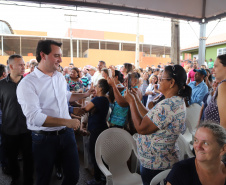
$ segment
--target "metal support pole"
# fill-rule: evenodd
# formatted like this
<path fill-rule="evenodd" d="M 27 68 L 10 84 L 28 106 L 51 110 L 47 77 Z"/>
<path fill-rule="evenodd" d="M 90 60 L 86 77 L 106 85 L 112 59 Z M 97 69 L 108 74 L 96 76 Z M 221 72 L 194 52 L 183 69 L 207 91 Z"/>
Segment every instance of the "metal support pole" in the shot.
<path fill-rule="evenodd" d="M 152 45 L 150 45 L 150 56 L 151 58 L 152 50 Z"/>
<path fill-rule="evenodd" d="M 79 58 L 79 40 L 77 40 L 77 58 Z"/>
<path fill-rule="evenodd" d="M 123 50 L 122 49 L 122 46 L 120 42 L 119 44 L 119 51 Z"/>
<path fill-rule="evenodd" d="M 135 53 L 136 51 L 135 58 L 135 67 L 138 68 L 139 68 L 139 15 L 138 13 L 137 20 L 137 27 L 136 42 L 136 50 Z"/>
<path fill-rule="evenodd" d="M 206 39 L 206 25 L 205 21 L 202 23 L 200 23 L 200 34 L 199 43 L 199 47 L 198 62 L 198 63 L 200 67 L 203 63 L 204 64 L 205 59 L 205 55 Z"/>
<path fill-rule="evenodd" d="M 76 22 L 72 20 L 73 17 L 77 17 L 77 15 L 70 15 L 66 14 L 64 15 L 70 17 L 70 22 L 69 20 L 70 24 L 70 49 L 71 63 L 73 63 L 73 41 L 72 36 L 73 38 L 72 33 L 72 22 Z"/>
<path fill-rule="evenodd" d="M 21 35 L 20 37 L 20 54 L 22 57 L 22 46 L 21 39 Z"/>
<path fill-rule="evenodd" d="M 72 33 L 72 26 L 71 15 L 70 18 L 70 51 L 71 59 L 71 63 L 73 63 L 73 46 Z"/>
<path fill-rule="evenodd" d="M 4 55 L 3 40 L 3 36 L 1 36 L 1 44 L 2 56 Z"/>

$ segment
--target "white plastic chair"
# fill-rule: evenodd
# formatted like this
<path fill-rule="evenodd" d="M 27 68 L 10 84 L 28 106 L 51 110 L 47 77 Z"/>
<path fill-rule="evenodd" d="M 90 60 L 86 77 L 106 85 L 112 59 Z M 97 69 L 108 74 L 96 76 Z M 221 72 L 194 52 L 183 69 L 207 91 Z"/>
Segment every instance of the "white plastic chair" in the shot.
<path fill-rule="evenodd" d="M 189 143 L 190 148 L 192 148 L 193 142 L 193 138 L 196 128 L 198 124 L 200 115 L 201 107 L 199 104 L 195 103 L 186 108 L 186 119 L 185 121 L 187 129 L 186 130 L 184 134 L 183 135 L 183 136 L 187 142 L 188 143 Z"/>
<path fill-rule="evenodd" d="M 168 169 L 166 170 L 165 170 L 156 175 L 151 181 L 150 185 L 158 185 L 156 184 L 160 183 L 160 185 L 164 185 L 164 181 L 171 170 L 172 169 Z"/>
<path fill-rule="evenodd" d="M 186 108 L 186 118 L 185 122 L 188 129 L 191 134 L 193 134 L 193 133 L 196 128 L 198 124 L 200 115 L 201 107 L 199 104 L 195 103 Z"/>
<path fill-rule="evenodd" d="M 188 142 L 186 140 L 183 136 L 183 135 L 180 134 L 178 138 L 176 143 L 178 144 L 179 150 L 179 159 L 180 161 L 188 158 L 194 157 L 194 154 L 193 154 Z"/>
<path fill-rule="evenodd" d="M 122 129 L 118 128 L 110 128 L 101 133 L 96 142 L 95 149 L 95 154 L 97 163 L 101 171 L 102 171 L 106 178 L 106 184 L 109 185 L 142 185 L 142 180 L 140 175 L 136 173 L 131 173 L 128 168 L 127 163 L 127 162 L 131 156 L 132 150 L 137 157 L 136 144 L 131 135 L 126 131 Z M 103 161 L 108 165 L 109 169 L 109 171 L 106 167 L 103 162 Z"/>

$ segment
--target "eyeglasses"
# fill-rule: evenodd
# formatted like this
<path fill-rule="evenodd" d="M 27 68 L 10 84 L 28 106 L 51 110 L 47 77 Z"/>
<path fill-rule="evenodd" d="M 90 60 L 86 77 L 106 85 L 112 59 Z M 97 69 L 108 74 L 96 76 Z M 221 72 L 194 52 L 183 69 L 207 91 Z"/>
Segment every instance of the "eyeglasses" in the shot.
<path fill-rule="evenodd" d="M 161 76 L 160 81 L 161 82 L 163 80 L 171 80 L 173 78 L 162 78 Z"/>

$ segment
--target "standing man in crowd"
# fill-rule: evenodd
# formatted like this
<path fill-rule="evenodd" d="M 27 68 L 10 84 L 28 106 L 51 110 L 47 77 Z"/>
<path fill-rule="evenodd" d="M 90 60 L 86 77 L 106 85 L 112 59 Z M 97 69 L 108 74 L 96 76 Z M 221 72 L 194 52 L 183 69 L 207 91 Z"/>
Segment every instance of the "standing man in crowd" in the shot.
<path fill-rule="evenodd" d="M 74 185 L 78 182 L 79 176 L 79 163 L 78 154 L 74 132 L 76 130 L 80 127 L 80 123 L 78 119 L 71 119 L 68 110 L 68 101 L 75 101 L 90 95 L 91 90 L 84 94 L 73 94 L 67 90 L 67 84 L 63 75 L 57 71 L 62 59 L 61 43 L 56 42 L 52 40 L 40 40 L 37 47 L 36 54 L 36 58 L 39 64 L 30 75 L 23 79 L 18 87 L 17 92 L 18 100 L 27 119 L 27 123 L 28 129 L 32 131 L 33 151 L 36 173 L 36 185 L 49 185 L 54 164 L 57 156 L 59 156 L 61 161 L 64 174 L 62 185 Z"/>
<path fill-rule="evenodd" d="M 194 70 L 195 74 L 195 81 L 189 83 L 189 85 L 192 89 L 191 101 L 190 99 L 189 104 L 190 105 L 194 103 L 198 103 L 201 107 L 202 106 L 202 102 L 204 97 L 208 92 L 208 87 L 204 81 L 204 79 L 207 75 L 206 70 L 204 69 L 196 70 L 198 69 Z"/>
<path fill-rule="evenodd" d="M 3 173 L 7 173 L 6 170 L 7 170 L 6 166 L 7 164 L 6 162 L 5 151 L 2 145 L 1 130 L 2 118 L 1 103 L 0 104 L 0 161 Z M 2 64 L 0 64 L 0 80 L 4 79 L 5 77 L 6 79 L 7 73 L 6 66 Z"/>
<path fill-rule="evenodd" d="M 103 79 L 101 72 L 102 69 L 105 68 L 106 68 L 106 63 L 103 61 L 99 61 L 97 68 L 98 71 L 96 71 L 92 78 L 92 82 L 94 86 L 96 86 L 99 80 L 102 79 Z"/>
<path fill-rule="evenodd" d="M 12 180 L 11 185 L 17 185 L 19 182 L 20 170 L 18 162 L 18 157 L 19 151 L 22 151 L 23 157 L 23 176 L 24 176 L 23 180 L 25 185 L 29 185 L 33 184 L 33 168 L 32 149 L 31 134 L 27 127 L 26 122 L 26 118 L 23 113 L 20 105 L 17 100 L 16 91 L 23 77 L 25 70 L 25 64 L 22 56 L 18 55 L 11 55 L 8 60 L 8 64 L 10 68 L 10 73 L 7 77 L 0 81 L 0 99 L 2 114 L 2 136 L 4 140 L 3 145 L 5 149 L 7 158 L 8 158 L 8 163 Z"/>
<path fill-rule="evenodd" d="M 194 81 L 195 75 L 196 72 L 194 70 L 198 69 L 198 65 L 197 61 L 194 61 L 193 64 L 193 68 L 190 72 L 189 70 L 187 81 L 187 85 L 188 84 L 193 81 Z"/>

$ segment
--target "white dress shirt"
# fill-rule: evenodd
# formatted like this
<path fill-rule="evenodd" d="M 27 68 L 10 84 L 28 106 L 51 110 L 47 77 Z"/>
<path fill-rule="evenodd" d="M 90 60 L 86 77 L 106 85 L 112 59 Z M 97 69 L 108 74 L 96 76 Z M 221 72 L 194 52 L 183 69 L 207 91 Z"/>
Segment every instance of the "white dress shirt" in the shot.
<path fill-rule="evenodd" d="M 92 82 L 94 86 L 98 84 L 98 81 L 101 79 L 105 79 L 101 76 L 103 75 L 98 71 L 96 71 L 93 76 L 92 78 Z"/>
<path fill-rule="evenodd" d="M 38 68 L 35 68 L 34 71 L 21 80 L 17 88 L 17 95 L 18 101 L 22 108 L 23 112 L 27 119 L 27 126 L 29 130 L 38 130 L 51 131 L 60 130 L 66 126 L 54 127 L 42 127 L 48 115 L 49 116 L 59 118 L 71 119 L 68 109 L 68 104 L 67 104 L 72 94 L 68 91 L 66 89 L 67 84 L 65 79 L 61 73 L 55 71 L 52 77 L 49 76 L 40 71 Z"/>

